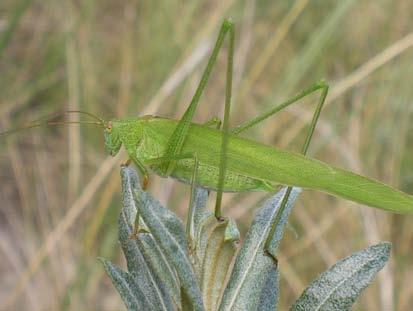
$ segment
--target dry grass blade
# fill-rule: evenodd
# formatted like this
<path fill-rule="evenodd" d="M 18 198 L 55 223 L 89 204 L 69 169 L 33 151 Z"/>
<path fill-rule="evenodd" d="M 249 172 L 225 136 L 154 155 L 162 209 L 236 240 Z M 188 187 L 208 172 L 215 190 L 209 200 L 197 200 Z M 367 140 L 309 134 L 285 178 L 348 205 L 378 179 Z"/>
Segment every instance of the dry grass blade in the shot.
<path fill-rule="evenodd" d="M 356 85 L 375 71 L 401 54 L 413 46 L 413 33 L 410 33 L 398 41 L 392 44 L 374 57 L 369 60 L 352 73 L 343 79 L 338 82 L 334 84 L 329 96 L 329 102 L 331 102 L 339 97 Z"/>
<path fill-rule="evenodd" d="M 96 173 L 85 187 L 83 192 L 71 207 L 65 216 L 53 230 L 32 259 L 26 269 L 19 278 L 17 284 L 2 307 L 6 309 L 13 305 L 16 300 L 27 285 L 30 279 L 40 266 L 43 261 L 68 229 L 75 221 L 85 208 L 113 168 L 120 163 L 118 159 L 125 157 L 124 153 L 120 153 L 119 157 L 113 158 L 108 157 L 102 164 Z M 206 55 L 204 43 L 201 43 L 201 49 L 196 49 L 193 57 L 191 57 L 178 68 L 178 70 L 167 79 L 161 88 L 163 90 L 162 97 L 155 96 L 156 100 L 152 100 L 151 102 L 142 113 L 144 115 L 154 111 L 157 111 L 162 103 L 158 98 L 164 98 L 172 92 L 171 85 L 177 87 L 184 79 L 196 66 Z M 200 56 L 198 51 L 204 51 Z"/>
<path fill-rule="evenodd" d="M 263 72 L 273 56 L 280 46 L 280 45 L 286 37 L 291 28 L 305 8 L 308 4 L 308 0 L 297 0 L 295 2 L 290 10 L 279 24 L 274 34 L 262 50 L 261 54 L 256 58 L 256 60 L 247 76 L 240 87 L 240 91 L 238 97 L 242 99 L 246 95 L 258 78 Z"/>
<path fill-rule="evenodd" d="M 6 310 L 11 308 L 15 301 L 28 283 L 30 279 L 40 266 L 44 260 L 59 241 L 83 211 L 107 176 L 113 168 L 119 162 L 118 158 L 107 158 L 102 164 L 96 174 L 84 189 L 82 194 L 74 203 L 68 212 L 65 216 L 48 236 L 45 242 L 44 242 L 30 262 L 28 267 L 20 277 L 17 284 L 1 308 Z"/>

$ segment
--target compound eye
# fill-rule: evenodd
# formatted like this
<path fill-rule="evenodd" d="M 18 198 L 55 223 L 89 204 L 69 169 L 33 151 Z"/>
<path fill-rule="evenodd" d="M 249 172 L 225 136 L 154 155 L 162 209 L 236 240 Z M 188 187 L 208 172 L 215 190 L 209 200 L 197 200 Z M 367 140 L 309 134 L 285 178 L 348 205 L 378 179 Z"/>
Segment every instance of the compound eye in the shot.
<path fill-rule="evenodd" d="M 108 134 L 109 133 L 113 132 L 112 131 L 112 123 L 113 122 L 109 121 L 107 127 Z"/>

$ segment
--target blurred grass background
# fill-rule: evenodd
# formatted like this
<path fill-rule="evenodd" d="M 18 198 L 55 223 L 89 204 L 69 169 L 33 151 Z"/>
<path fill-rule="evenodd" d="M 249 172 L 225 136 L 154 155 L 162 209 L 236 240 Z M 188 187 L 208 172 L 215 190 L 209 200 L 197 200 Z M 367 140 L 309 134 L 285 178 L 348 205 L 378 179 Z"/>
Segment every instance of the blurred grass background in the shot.
<path fill-rule="evenodd" d="M 0 4 L 0 130 L 6 130 L 54 113 L 70 109 L 82 109 L 106 118 L 136 116 L 149 113 L 173 117 L 181 116 L 194 92 L 220 25 L 224 17 L 232 17 L 236 25 L 235 83 L 231 125 L 236 125 L 322 78 L 330 82 L 331 90 L 310 150 L 312 156 L 324 161 L 380 180 L 413 194 L 413 90 L 412 86 L 413 58 L 413 2 L 406 0 L 356 1 L 352 0 L 240 1 L 98 1 L 2 0 Z M 0 138 L 0 279 L 0 310 L 117 310 L 124 306 L 96 258 L 102 256 L 123 264 L 117 239 L 117 217 L 120 207 L 120 190 L 119 163 L 126 159 L 125 154 L 113 159 L 104 154 L 102 129 L 86 126 L 43 127 Z M 313 278 L 340 258 L 380 240 L 390 240 L 393 244 L 392 260 L 358 302 L 354 310 L 408 310 L 413 303 L 413 241 L 412 216 L 402 216 L 378 211 L 313 191 L 304 191 L 293 213 L 279 258 L 282 280 L 281 311 L 291 304 Z M 298 152 L 305 136 L 304 131 L 315 105 L 316 96 L 311 96 L 301 104 L 270 119 L 247 135 L 262 142 Z M 222 113 L 225 87 L 225 52 L 221 54 L 195 118 L 200 122 Z M 189 186 L 152 176 L 150 191 L 166 205 L 184 217 L 187 209 Z M 255 208 L 267 194 L 224 194 L 225 214 L 236 218 L 244 234 Z"/>

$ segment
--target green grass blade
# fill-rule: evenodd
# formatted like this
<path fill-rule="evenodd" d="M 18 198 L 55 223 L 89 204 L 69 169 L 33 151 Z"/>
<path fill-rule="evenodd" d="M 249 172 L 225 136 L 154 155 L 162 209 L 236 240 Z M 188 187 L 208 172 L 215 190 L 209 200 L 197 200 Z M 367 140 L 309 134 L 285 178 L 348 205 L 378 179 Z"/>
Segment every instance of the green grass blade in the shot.
<path fill-rule="evenodd" d="M 32 1 L 30 0 L 21 0 L 13 12 L 7 27 L 4 32 L 0 37 L 0 60 L 1 58 L 4 50 L 7 46 L 15 30 L 18 25 L 20 20 L 30 5 Z"/>
<path fill-rule="evenodd" d="M 283 92 L 288 94 L 298 86 L 301 80 L 323 55 L 325 48 L 331 39 L 334 33 L 340 26 L 344 17 L 353 4 L 358 3 L 353 0 L 339 1 L 335 8 L 325 20 L 321 23 L 319 27 L 313 30 L 311 35 L 308 40 L 308 44 L 299 52 L 285 70 L 285 77 L 284 82 L 280 88 Z"/>

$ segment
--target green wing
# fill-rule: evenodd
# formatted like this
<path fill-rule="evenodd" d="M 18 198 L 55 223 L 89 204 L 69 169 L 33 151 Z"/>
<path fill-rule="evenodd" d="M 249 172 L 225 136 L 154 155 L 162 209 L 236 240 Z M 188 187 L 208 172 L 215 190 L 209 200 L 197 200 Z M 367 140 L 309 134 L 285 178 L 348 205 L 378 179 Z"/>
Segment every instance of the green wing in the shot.
<path fill-rule="evenodd" d="M 231 135 L 227 152 L 227 169 L 230 175 L 241 175 L 246 178 L 263 181 L 266 185 L 279 184 L 317 190 L 377 208 L 398 213 L 408 213 L 413 212 L 413 196 L 400 191 L 380 182 L 339 168 L 333 167 L 320 161 L 306 157 L 296 153 L 281 150 L 247 139 Z M 181 153 L 188 154 L 197 153 L 200 164 L 218 169 L 220 160 L 221 134 L 219 130 L 196 124 L 192 124 Z M 157 145 L 158 154 L 163 154 L 163 148 L 178 121 L 160 118 L 154 119 L 145 126 L 146 138 L 151 140 L 145 144 L 151 146 Z M 244 191 L 246 187 L 240 187 L 236 180 L 233 185 L 225 186 L 235 191 Z M 211 183 L 205 187 L 214 189 L 217 181 L 206 178 Z M 254 190 L 263 190 L 262 185 Z"/>
<path fill-rule="evenodd" d="M 291 186 L 298 186 L 304 188 L 318 190 L 370 206 L 398 213 L 406 213 L 413 212 L 413 196 L 400 191 L 380 182 L 368 178 L 345 170 L 328 165 L 320 161 L 305 157 L 299 154 L 280 150 L 251 141 L 238 139 L 234 139 L 232 144 L 229 169 L 234 170 L 242 170 L 247 174 L 254 174 L 256 178 Z"/>

